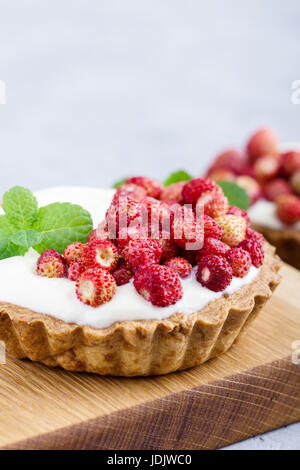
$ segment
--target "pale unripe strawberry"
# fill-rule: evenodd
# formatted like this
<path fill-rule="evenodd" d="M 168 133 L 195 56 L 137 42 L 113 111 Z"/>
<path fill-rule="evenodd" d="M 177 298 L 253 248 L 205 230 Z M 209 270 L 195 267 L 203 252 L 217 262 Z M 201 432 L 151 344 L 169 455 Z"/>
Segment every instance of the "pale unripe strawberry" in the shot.
<path fill-rule="evenodd" d="M 232 247 L 236 246 L 240 243 L 245 239 L 246 235 L 247 222 L 245 218 L 229 214 L 216 218 L 216 222 L 220 225 L 223 231 L 222 241 L 228 245 Z"/>

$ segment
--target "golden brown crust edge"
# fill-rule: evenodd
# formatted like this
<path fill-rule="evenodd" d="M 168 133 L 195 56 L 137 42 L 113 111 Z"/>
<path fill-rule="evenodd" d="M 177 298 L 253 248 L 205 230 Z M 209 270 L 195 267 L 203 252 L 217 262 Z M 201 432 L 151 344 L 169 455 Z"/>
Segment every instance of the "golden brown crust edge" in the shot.
<path fill-rule="evenodd" d="M 279 269 L 281 262 L 270 245 L 266 244 L 265 250 L 266 254 L 264 263 L 258 275 L 251 284 L 245 286 L 229 296 L 224 296 L 210 303 L 198 312 L 190 315 L 176 314 L 164 320 L 118 322 L 106 329 L 96 329 L 86 326 L 68 324 L 49 316 L 37 313 L 25 308 L 11 304 L 0 302 L 0 339 L 5 342 L 7 352 L 17 358 L 26 358 L 43 363 L 49 366 L 60 366 L 66 370 L 91 372 L 103 375 L 128 376 L 136 376 L 159 375 L 196 366 L 228 350 L 257 315 L 269 298 L 280 281 Z"/>
<path fill-rule="evenodd" d="M 253 224 L 253 228 L 264 235 L 264 236 L 269 243 L 276 247 L 276 251 L 282 260 L 300 270 L 300 231 L 294 229 L 288 228 L 284 230 L 275 230 L 261 225 Z"/>

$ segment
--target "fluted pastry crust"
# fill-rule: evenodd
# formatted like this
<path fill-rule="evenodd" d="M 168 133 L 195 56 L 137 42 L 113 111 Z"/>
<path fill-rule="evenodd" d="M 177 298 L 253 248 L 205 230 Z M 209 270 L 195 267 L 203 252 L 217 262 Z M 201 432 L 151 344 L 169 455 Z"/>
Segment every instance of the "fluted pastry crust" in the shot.
<path fill-rule="evenodd" d="M 164 320 L 146 320 L 118 322 L 106 329 L 97 329 L 87 326 L 66 323 L 53 317 L 35 312 L 21 306 L 0 302 L 0 340 L 5 341 L 7 352 L 17 358 L 26 358 L 43 363 L 49 366 L 60 366 L 66 370 L 91 372 L 103 375 L 128 376 L 143 376 L 164 374 L 198 365 L 228 350 L 233 343 L 237 341 L 265 304 L 280 281 L 279 269 L 280 261 L 269 244 L 265 244 L 265 261 L 257 277 L 249 284 L 242 287 L 232 294 L 224 296 L 210 303 L 199 311 L 192 314 L 175 314 Z"/>

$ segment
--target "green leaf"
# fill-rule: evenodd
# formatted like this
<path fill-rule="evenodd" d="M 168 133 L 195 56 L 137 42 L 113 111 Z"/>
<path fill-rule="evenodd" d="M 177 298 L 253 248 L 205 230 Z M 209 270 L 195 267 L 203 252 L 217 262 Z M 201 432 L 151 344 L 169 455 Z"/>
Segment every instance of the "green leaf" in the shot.
<path fill-rule="evenodd" d="M 35 230 L 31 229 L 27 230 L 21 230 L 16 232 L 11 235 L 10 239 L 13 244 L 29 249 L 32 246 L 39 244 L 42 240 L 42 234 L 39 232 Z"/>
<path fill-rule="evenodd" d="M 231 206 L 236 206 L 242 209 L 246 210 L 248 209 L 250 204 L 250 200 L 244 188 L 242 188 L 236 184 L 232 182 L 226 181 L 217 181 L 217 183 L 222 189 L 225 195 L 228 199 Z"/>
<path fill-rule="evenodd" d="M 39 209 L 38 219 L 34 227 L 34 229 L 42 233 L 42 241 L 33 247 L 40 253 L 46 249 L 52 248 L 61 253 L 67 245 L 75 241 L 80 241 L 84 243 L 87 239 L 93 228 L 93 224 L 89 212 L 82 208 L 81 206 L 68 203 L 53 203 Z"/>
<path fill-rule="evenodd" d="M 25 254 L 26 250 L 22 249 L 11 242 L 10 238 L 14 231 L 14 228 L 9 224 L 8 219 L 6 215 L 1 215 L 0 218 L 0 260 L 14 256 L 17 256 Z"/>
<path fill-rule="evenodd" d="M 180 170 L 178 171 L 173 173 L 165 180 L 164 185 L 165 187 L 170 185 L 176 183 L 184 181 L 188 181 L 193 178 L 192 177 L 192 176 L 185 171 L 184 170 Z"/>
<path fill-rule="evenodd" d="M 37 219 L 38 215 L 38 210 L 37 199 L 29 189 L 24 188 L 20 186 L 15 186 L 8 191 L 4 194 L 3 199 L 2 205 L 5 213 L 10 224 L 16 229 L 24 229 L 31 228 Z"/>
<path fill-rule="evenodd" d="M 113 186 L 113 188 L 117 188 L 122 186 L 128 178 L 127 176 L 127 178 L 123 178 L 123 179 L 116 182 Z"/>

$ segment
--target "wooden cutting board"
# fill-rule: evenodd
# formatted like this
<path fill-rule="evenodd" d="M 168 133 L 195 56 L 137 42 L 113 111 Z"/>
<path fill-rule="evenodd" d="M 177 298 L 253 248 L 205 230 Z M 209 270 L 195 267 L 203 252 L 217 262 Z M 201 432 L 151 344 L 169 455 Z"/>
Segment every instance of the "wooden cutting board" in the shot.
<path fill-rule="evenodd" d="M 7 358 L 7 363 L 0 366 L 0 448 L 21 449 L 215 449 L 266 431 L 300 420 L 300 366 L 293 364 L 291 355 L 293 342 L 300 339 L 300 272 L 285 265 L 282 270 L 283 280 L 269 303 L 239 343 L 226 354 L 194 369 L 161 377 L 139 378 L 106 378 L 90 374 L 70 373 L 57 369 L 51 369 L 35 363 Z"/>

